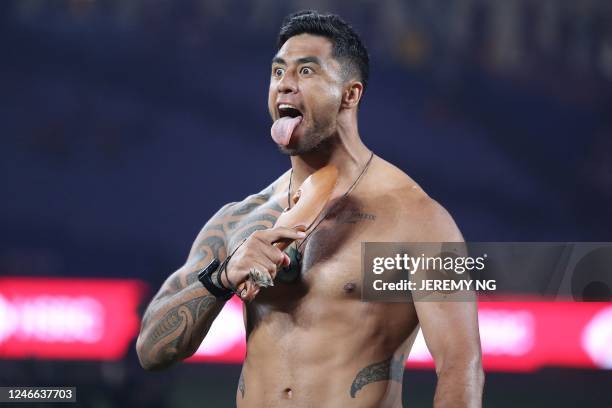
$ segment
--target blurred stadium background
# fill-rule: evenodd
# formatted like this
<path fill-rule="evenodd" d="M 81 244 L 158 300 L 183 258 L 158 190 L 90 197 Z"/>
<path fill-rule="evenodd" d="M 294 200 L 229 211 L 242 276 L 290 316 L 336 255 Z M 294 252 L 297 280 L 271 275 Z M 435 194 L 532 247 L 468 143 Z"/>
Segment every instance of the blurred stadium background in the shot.
<path fill-rule="evenodd" d="M 239 306 L 233 303 L 224 312 L 226 317 L 194 360 L 160 373 L 146 373 L 138 366 L 134 345 L 141 311 L 167 275 L 181 265 L 198 230 L 221 205 L 262 189 L 290 165 L 270 141 L 266 101 L 270 61 L 280 23 L 284 15 L 306 7 L 339 13 L 361 33 L 371 53 L 372 78 L 362 106 L 359 129 L 367 145 L 412 176 L 452 213 L 468 241 L 612 241 L 612 2 L 605 0 L 454 0 L 258 1 L 151 0 L 113 1 L 18 0 L 0 2 L 0 226 L 0 385 L 76 385 L 80 406 L 232 407 L 243 352 Z M 484 304 L 480 311 L 486 370 L 485 407 L 612 407 L 612 311 L 610 303 L 530 303 Z M 405 406 L 430 407 L 436 378 L 424 348 L 414 350 L 404 381 Z"/>

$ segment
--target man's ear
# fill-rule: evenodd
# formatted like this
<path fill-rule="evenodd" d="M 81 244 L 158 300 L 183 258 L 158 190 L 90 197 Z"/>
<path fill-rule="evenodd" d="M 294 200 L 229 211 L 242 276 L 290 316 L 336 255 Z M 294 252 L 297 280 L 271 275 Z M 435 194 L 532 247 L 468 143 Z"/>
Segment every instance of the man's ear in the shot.
<path fill-rule="evenodd" d="M 358 106 L 360 100 L 363 93 L 363 84 L 358 81 L 349 81 L 346 86 L 343 92 L 341 104 L 342 108 L 349 109 Z"/>

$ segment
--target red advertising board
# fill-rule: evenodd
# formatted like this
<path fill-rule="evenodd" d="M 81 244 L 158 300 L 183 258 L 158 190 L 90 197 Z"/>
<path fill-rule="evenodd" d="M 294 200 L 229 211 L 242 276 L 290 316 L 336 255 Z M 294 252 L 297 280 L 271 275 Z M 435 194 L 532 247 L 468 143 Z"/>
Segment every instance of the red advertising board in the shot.
<path fill-rule="evenodd" d="M 122 359 L 138 332 L 140 317 L 137 312 L 138 305 L 143 301 L 146 285 L 138 280 L 117 279 L 0 278 L 0 357 L 5 358 L 24 358 L 110 360 Z M 558 366 L 612 369 L 612 303 L 545 302 L 532 299 L 528 301 L 479 302 L 479 320 L 484 364 L 485 370 L 506 371 L 532 371 L 547 366 Z M 241 302 L 234 297 L 225 306 L 196 354 L 187 361 L 194 362 L 241 363 L 245 352 L 245 335 Z M 407 362 L 408 367 L 432 368 L 434 364 L 420 332 Z"/>
<path fill-rule="evenodd" d="M 108 360 L 120 359 L 125 355 L 130 342 L 137 334 L 140 321 L 137 311 L 146 287 L 142 282 L 136 280 L 118 279 L 9 278 L 0 278 L 0 357 L 5 358 L 81 359 Z"/>

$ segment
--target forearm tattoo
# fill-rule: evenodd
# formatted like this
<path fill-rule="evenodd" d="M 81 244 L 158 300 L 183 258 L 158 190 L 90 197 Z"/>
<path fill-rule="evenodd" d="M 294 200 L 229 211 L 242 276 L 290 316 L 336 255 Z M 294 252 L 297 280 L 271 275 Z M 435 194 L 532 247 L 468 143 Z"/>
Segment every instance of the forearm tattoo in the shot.
<path fill-rule="evenodd" d="M 252 196 L 239 203 L 233 203 L 225 206 L 209 221 L 196 240 L 196 245 L 192 250 L 189 261 L 190 266 L 188 273 L 176 273 L 171 276 L 151 302 L 146 310 L 141 327 L 140 356 L 145 364 L 153 366 L 164 366 L 185 355 L 200 343 L 203 338 L 223 304 L 213 296 L 206 293 L 197 280 L 197 273 L 214 258 L 222 260 L 228 255 L 228 248 L 234 247 L 256 230 L 271 228 L 283 209 L 271 198 L 274 194 L 274 185 L 260 193 Z M 194 334 L 194 326 L 207 328 L 203 332 Z M 252 216 L 247 216 L 252 212 L 257 213 Z"/>
<path fill-rule="evenodd" d="M 190 266 L 187 273 L 175 273 L 169 278 L 149 305 L 144 315 L 141 328 L 141 338 L 140 357 L 145 365 L 156 366 L 165 366 L 193 349 L 198 338 L 199 334 L 194 336 L 194 327 L 199 323 L 199 327 L 209 327 L 222 305 L 214 296 L 207 293 L 197 281 L 197 272 L 215 257 L 225 257 L 225 232 L 223 228 L 223 216 L 226 211 L 222 209 L 219 213 L 203 230 L 197 240 L 197 246 L 193 249 L 189 260 Z M 232 206 L 227 206 L 226 210 Z"/>
<path fill-rule="evenodd" d="M 374 382 L 394 380 L 400 383 L 402 382 L 405 361 L 404 354 L 402 354 L 396 359 L 392 357 L 383 361 L 369 365 L 359 371 L 351 385 L 350 392 L 350 396 L 355 399 L 357 392 L 367 385 Z"/>
<path fill-rule="evenodd" d="M 142 357 L 147 364 L 159 364 L 163 365 L 174 361 L 181 351 L 189 348 L 191 339 L 189 335 L 195 323 L 204 315 L 217 304 L 217 299 L 213 296 L 208 294 L 203 296 L 197 296 L 185 302 L 170 308 L 155 324 L 150 330 L 148 336 L 144 339 L 143 348 L 147 352 Z"/>

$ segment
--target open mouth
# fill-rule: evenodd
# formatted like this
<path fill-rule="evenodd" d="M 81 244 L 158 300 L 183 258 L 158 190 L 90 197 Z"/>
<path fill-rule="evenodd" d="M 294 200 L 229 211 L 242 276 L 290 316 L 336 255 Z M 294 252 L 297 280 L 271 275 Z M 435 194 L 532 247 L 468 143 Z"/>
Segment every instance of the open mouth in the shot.
<path fill-rule="evenodd" d="M 303 115 L 301 111 L 293 106 L 288 104 L 279 104 L 278 107 L 279 117 L 281 118 L 286 117 L 295 118 Z"/>
<path fill-rule="evenodd" d="M 276 143 L 282 146 L 287 146 L 290 142 L 294 131 L 303 120 L 303 113 L 293 105 L 286 103 L 279 103 L 277 106 L 279 117 L 274 122 L 271 128 L 271 136 Z"/>

